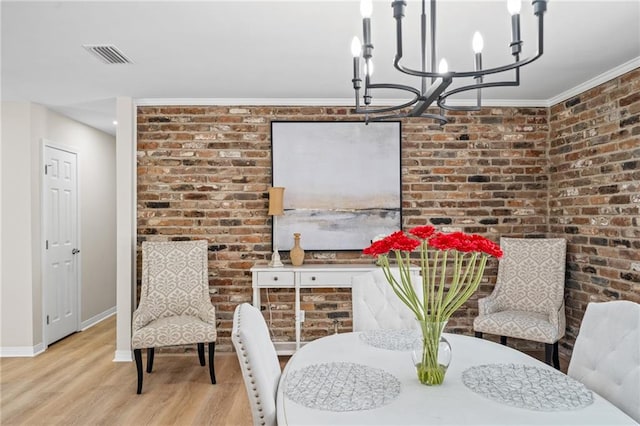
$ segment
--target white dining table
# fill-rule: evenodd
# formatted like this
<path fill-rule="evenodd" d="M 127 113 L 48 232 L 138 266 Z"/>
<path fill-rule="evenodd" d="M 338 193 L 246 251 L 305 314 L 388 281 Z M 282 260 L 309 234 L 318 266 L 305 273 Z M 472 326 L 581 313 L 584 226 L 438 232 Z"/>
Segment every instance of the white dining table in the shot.
<path fill-rule="evenodd" d="M 392 350 L 375 347 L 367 343 L 360 332 L 330 335 L 308 343 L 295 353 L 287 364 L 281 376 L 277 393 L 277 420 L 279 426 L 316 425 L 421 425 L 446 424 L 463 425 L 467 424 L 490 425 L 507 424 L 514 425 L 529 424 L 552 425 L 607 425 L 638 424 L 612 404 L 593 392 L 593 402 L 583 408 L 544 411 L 508 405 L 501 401 L 496 401 L 475 392 L 463 383 L 462 373 L 471 367 L 486 365 L 523 365 L 556 371 L 551 367 L 532 357 L 511 348 L 490 341 L 462 335 L 444 334 L 452 349 L 452 358 L 443 384 L 436 386 L 427 386 L 419 383 L 412 360 L 411 350 Z M 348 411 L 335 411 L 308 407 L 291 399 L 285 390 L 289 381 L 319 364 L 346 363 L 379 369 L 395 377 L 400 384 L 397 396 L 389 402 L 377 408 Z"/>

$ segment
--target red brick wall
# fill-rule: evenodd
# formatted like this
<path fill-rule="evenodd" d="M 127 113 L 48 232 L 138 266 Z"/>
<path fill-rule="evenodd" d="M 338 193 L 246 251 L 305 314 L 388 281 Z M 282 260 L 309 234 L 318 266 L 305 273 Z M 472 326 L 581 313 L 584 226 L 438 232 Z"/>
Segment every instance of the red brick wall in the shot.
<path fill-rule="evenodd" d="M 550 108 L 486 108 L 478 113 L 458 113 L 444 129 L 421 118 L 402 121 L 403 217 L 405 227 L 431 223 L 444 230 L 458 229 L 482 234 L 497 241 L 500 236 L 562 236 L 568 239 L 567 309 L 568 335 L 562 342 L 565 351 L 571 349 L 586 305 L 590 298 L 640 300 L 640 160 L 640 70 L 636 70 Z M 209 266 L 212 300 L 218 310 L 220 349 L 230 349 L 229 337 L 233 310 L 238 303 L 251 301 L 250 267 L 257 262 L 266 262 L 270 254 L 271 221 L 267 213 L 267 189 L 271 183 L 270 120 L 353 120 L 346 107 L 138 107 L 138 241 L 207 238 L 210 246 Z M 306 316 L 302 337 L 322 336 L 333 332 L 333 319 L 339 319 L 341 332 L 350 330 L 350 291 L 345 289 L 303 290 L 302 301 Z M 270 290 L 269 295 L 275 340 L 293 339 L 293 293 L 285 290 Z M 361 263 L 370 261 L 356 252 L 307 252 L 306 263 Z M 469 333 L 478 308 L 474 297 L 449 321 L 449 331 Z M 489 294 L 495 281 L 496 262 L 488 266 L 478 297 Z M 286 263 L 288 253 L 284 247 L 281 253 Z"/>
<path fill-rule="evenodd" d="M 271 183 L 270 120 L 354 120 L 347 108 L 321 107 L 138 107 L 137 225 L 138 241 L 205 238 L 210 244 L 209 268 L 213 302 L 218 310 L 220 345 L 228 349 L 233 308 L 239 303 L 251 301 L 251 279 L 249 269 L 255 262 L 266 262 L 270 254 L 271 223 L 267 211 L 267 189 Z M 430 223 L 447 230 L 458 229 L 482 234 L 497 241 L 500 236 L 544 236 L 547 231 L 547 160 L 548 112 L 546 108 L 487 108 L 478 113 L 461 113 L 443 128 L 422 119 L 405 120 L 402 127 L 403 217 L 405 227 Z M 333 332 L 333 318 L 340 319 L 340 330 L 350 330 L 350 289 L 303 290 L 303 309 L 307 310 L 303 337 L 321 336 Z M 270 290 L 275 339 L 292 340 L 293 296 L 288 290 Z M 371 262 L 356 252 L 307 252 L 306 263 L 328 263 Z M 449 330 L 470 333 L 472 320 L 478 310 L 474 298 L 449 322 Z M 486 295 L 494 285 L 496 265 L 494 261 L 488 267 L 479 295 Z"/>
<path fill-rule="evenodd" d="M 567 334 L 565 345 L 571 347 L 579 328 L 586 305 L 591 300 L 625 299 L 640 302 L 640 68 L 623 75 L 550 108 L 549 187 L 549 211 L 550 235 L 567 238 L 568 244 L 566 293 L 567 299 Z"/>

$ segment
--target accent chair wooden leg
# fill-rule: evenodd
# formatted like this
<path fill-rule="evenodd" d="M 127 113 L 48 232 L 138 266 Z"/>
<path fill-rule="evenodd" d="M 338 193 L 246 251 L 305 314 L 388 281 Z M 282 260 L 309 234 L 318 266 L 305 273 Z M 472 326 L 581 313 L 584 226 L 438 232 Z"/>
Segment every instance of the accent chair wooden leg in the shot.
<path fill-rule="evenodd" d="M 507 336 L 500 336 L 500 343 L 503 345 L 507 345 Z"/>
<path fill-rule="evenodd" d="M 154 357 L 154 348 L 147 348 L 147 367 L 146 369 L 147 373 L 151 373 L 152 372 Z"/>
<path fill-rule="evenodd" d="M 483 338 L 483 333 L 481 332 L 476 331 L 475 333 L 475 337 L 478 338 Z"/>
<path fill-rule="evenodd" d="M 142 360 L 141 349 L 134 349 L 134 353 L 135 361 L 137 369 L 137 394 L 141 394 L 143 379 L 143 373 Z"/>
<path fill-rule="evenodd" d="M 204 366 L 205 364 L 204 345 L 204 343 L 197 343 L 197 347 L 199 360 L 201 366 Z"/>
<path fill-rule="evenodd" d="M 209 342 L 208 347 L 209 369 L 212 384 L 216 384 L 214 362 L 215 342 Z"/>
<path fill-rule="evenodd" d="M 552 362 L 553 353 L 554 349 L 554 345 L 552 344 L 545 343 L 545 362 L 549 365 L 553 365 Z"/>
<path fill-rule="evenodd" d="M 553 345 L 553 366 L 558 370 L 560 370 L 559 356 L 559 346 L 558 342 L 555 342 Z"/>

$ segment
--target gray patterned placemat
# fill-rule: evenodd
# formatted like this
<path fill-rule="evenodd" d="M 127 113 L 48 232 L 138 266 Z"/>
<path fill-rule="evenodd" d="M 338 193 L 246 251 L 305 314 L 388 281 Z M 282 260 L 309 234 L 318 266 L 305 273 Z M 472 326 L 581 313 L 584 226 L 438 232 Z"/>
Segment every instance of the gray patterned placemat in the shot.
<path fill-rule="evenodd" d="M 398 351 L 407 351 L 418 350 L 422 348 L 422 340 L 420 331 L 411 329 L 399 329 L 395 330 L 389 329 L 379 329 L 377 330 L 370 330 L 364 331 L 360 334 L 360 338 L 369 345 L 377 348 Z"/>
<path fill-rule="evenodd" d="M 284 393 L 286 397 L 306 407 L 322 410 L 340 412 L 372 409 L 383 406 L 396 398 L 400 392 L 400 381 L 393 375 L 383 370 L 355 363 L 341 362 L 335 362 L 311 365 L 298 370 L 291 371 L 287 377 Z"/>
<path fill-rule="evenodd" d="M 593 395 L 583 384 L 560 372 L 540 367 L 514 364 L 488 364 L 471 367 L 464 371 L 462 375 L 463 383 L 474 392 L 498 402 L 517 407 L 540 411 L 556 411 L 571 410 L 585 407 L 593 403 Z"/>

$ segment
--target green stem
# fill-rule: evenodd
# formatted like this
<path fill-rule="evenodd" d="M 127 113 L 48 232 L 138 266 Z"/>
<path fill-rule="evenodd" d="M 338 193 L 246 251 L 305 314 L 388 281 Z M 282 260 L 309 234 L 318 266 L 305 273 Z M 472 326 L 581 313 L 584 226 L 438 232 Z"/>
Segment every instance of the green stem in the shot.
<path fill-rule="evenodd" d="M 448 250 L 444 252 L 443 260 L 440 265 L 441 266 L 440 277 L 440 283 L 438 289 L 437 299 L 437 303 L 435 311 L 433 317 L 434 321 L 439 322 L 443 320 L 440 317 L 444 291 L 446 279 L 446 270 L 447 264 Z"/>
<path fill-rule="evenodd" d="M 421 243 L 421 252 L 422 290 L 423 304 L 422 302 L 423 312 L 423 318 L 417 318 L 420 320 L 424 320 L 427 314 L 428 310 L 428 298 L 429 294 L 428 287 L 430 270 L 429 263 L 429 255 L 427 241 L 423 240 Z"/>
<path fill-rule="evenodd" d="M 419 362 L 416 366 L 418 378 L 422 384 L 433 385 L 437 385 L 443 383 L 446 367 L 439 364 L 438 359 L 438 354 L 440 342 L 440 337 L 446 322 L 421 321 L 420 323 L 423 339 L 422 355 Z"/>
<path fill-rule="evenodd" d="M 464 259 L 464 254 L 454 251 L 455 258 L 454 259 L 454 274 L 449 288 L 442 304 L 443 305 L 442 310 L 445 310 L 451 300 L 455 298 L 459 291 L 460 285 L 460 276 L 463 263 Z"/>
<path fill-rule="evenodd" d="M 450 315 L 454 312 L 467 301 L 470 296 L 476 291 L 479 286 L 488 258 L 489 257 L 485 255 L 480 255 L 480 265 L 474 270 L 474 274 L 469 276 L 469 284 L 465 290 L 447 310 L 448 315 Z"/>
<path fill-rule="evenodd" d="M 435 284 L 437 268 L 440 251 L 436 250 L 432 265 L 432 273 L 430 279 L 430 292 L 429 290 L 430 297 L 430 301 L 429 314 L 432 316 L 436 309 L 435 297 L 436 293 L 435 288 Z"/>
<path fill-rule="evenodd" d="M 402 271 L 404 267 L 400 251 L 395 250 L 396 258 L 398 262 L 398 267 L 401 272 L 400 276 L 402 284 L 398 283 L 390 270 L 389 262 L 387 257 L 381 257 L 382 268 L 386 278 L 395 294 L 400 298 L 400 300 L 412 310 L 418 319 L 421 317 L 420 310 L 420 305 L 412 285 L 407 286 L 406 280 L 403 278 Z"/>

